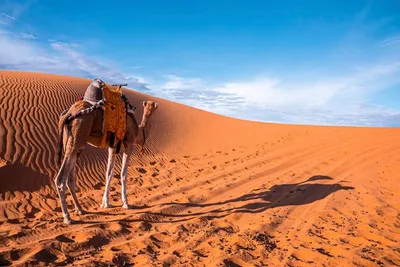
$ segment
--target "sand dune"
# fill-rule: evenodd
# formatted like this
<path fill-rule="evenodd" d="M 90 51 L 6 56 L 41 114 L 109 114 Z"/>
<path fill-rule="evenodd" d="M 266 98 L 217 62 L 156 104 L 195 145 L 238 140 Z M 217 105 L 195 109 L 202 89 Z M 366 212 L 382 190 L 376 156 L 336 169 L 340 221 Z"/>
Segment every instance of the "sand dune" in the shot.
<path fill-rule="evenodd" d="M 123 91 L 137 108 L 136 118 L 141 118 L 141 103 L 144 99 L 157 101 L 159 108 L 152 123 L 150 136 L 145 155 L 141 156 L 136 152 L 129 169 L 128 198 L 134 209 L 126 210 L 121 207 L 119 175 L 112 180 L 111 197 L 112 209 L 99 209 L 104 186 L 107 151 L 87 146 L 78 162 L 77 176 L 78 198 L 88 214 L 80 216 L 72 214 L 72 199 L 68 193 L 67 200 L 72 216 L 79 223 L 68 226 L 62 224 L 60 205 L 52 182 L 57 171 L 56 156 L 56 127 L 59 114 L 81 96 L 89 83 L 88 79 L 28 72 L 0 71 L 0 265 L 57 265 L 96 266 L 100 265 L 177 266 L 400 266 L 400 188 L 399 184 L 400 152 L 400 129 L 385 129 L 346 127 L 322 127 L 257 123 L 220 116 L 127 89 Z M 121 159 L 117 158 L 117 175 L 119 172 Z"/>

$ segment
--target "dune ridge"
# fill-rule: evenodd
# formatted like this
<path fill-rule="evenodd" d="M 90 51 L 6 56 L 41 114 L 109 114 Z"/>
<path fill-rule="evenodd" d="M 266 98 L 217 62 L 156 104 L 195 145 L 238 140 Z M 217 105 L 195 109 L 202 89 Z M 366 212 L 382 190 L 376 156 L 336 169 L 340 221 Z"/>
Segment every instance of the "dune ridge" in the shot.
<path fill-rule="evenodd" d="M 87 146 L 77 164 L 77 176 L 78 198 L 88 214 L 80 216 L 71 214 L 78 223 L 68 226 L 62 224 L 60 205 L 52 182 L 58 169 L 56 162 L 56 139 L 58 116 L 83 94 L 90 81 L 86 79 L 52 74 L 0 70 L 0 265 L 74 265 L 97 266 L 101 265 L 173 266 L 337 266 L 342 264 L 357 266 L 400 266 L 400 209 L 398 177 L 400 162 L 400 129 L 390 128 L 334 127 L 252 122 L 225 117 L 127 89 L 122 90 L 136 108 L 136 119 L 141 120 L 141 101 L 146 100 L 157 101 L 159 108 L 151 126 L 150 138 L 146 145 L 146 153 L 142 156 L 136 151 L 129 167 L 128 198 L 134 209 L 126 210 L 121 207 L 119 175 L 121 160 L 118 156 L 115 179 L 111 182 L 111 209 L 100 209 L 108 151 Z M 69 192 L 66 200 L 71 213 L 73 205 Z"/>

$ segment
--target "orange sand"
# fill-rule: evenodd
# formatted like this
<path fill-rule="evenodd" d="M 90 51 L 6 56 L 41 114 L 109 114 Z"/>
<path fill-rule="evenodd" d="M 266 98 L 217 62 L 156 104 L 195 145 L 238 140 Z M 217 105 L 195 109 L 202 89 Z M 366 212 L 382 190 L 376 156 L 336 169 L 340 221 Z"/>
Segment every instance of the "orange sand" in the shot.
<path fill-rule="evenodd" d="M 128 198 L 134 209 L 126 210 L 121 207 L 119 173 L 121 160 L 118 156 L 116 175 L 111 188 L 111 209 L 99 209 L 104 188 L 107 157 L 106 149 L 98 149 L 88 145 L 78 161 L 77 172 L 78 198 L 88 214 L 80 216 L 74 214 L 71 196 L 67 193 L 67 200 L 72 219 L 78 220 L 78 224 L 63 226 L 59 201 L 52 182 L 58 169 L 56 163 L 56 131 L 59 114 L 81 96 L 88 85 L 90 80 L 72 77 L 26 72 L 0 71 L 0 264 L 48 266 L 54 264 L 82 266 L 114 265 L 159 266 L 389 266 L 400 265 L 400 129 L 383 129 L 348 127 L 325 127 L 286 125 L 249 122 L 220 116 L 193 108 L 125 89 L 124 93 L 137 108 L 136 118 L 140 120 L 143 100 L 156 100 L 159 106 L 151 126 L 150 138 L 143 157 L 136 151 L 130 165 L 128 183 Z"/>

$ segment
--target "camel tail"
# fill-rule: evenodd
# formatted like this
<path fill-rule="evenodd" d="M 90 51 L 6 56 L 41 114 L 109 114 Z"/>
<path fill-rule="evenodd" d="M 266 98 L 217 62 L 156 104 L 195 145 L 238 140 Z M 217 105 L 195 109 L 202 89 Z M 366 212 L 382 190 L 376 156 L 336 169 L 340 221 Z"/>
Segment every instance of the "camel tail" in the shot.
<path fill-rule="evenodd" d="M 63 150 L 63 139 L 64 127 L 66 124 L 70 116 L 71 115 L 64 111 L 61 115 L 58 126 L 58 133 L 57 156 L 57 161 L 59 165 L 61 165 Z"/>

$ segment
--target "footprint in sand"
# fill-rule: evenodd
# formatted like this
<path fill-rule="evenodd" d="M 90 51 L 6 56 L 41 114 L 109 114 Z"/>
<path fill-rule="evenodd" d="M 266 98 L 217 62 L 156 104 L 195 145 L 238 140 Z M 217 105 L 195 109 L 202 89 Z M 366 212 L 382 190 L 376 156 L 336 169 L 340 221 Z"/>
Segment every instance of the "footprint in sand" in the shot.
<path fill-rule="evenodd" d="M 76 242 L 73 239 L 69 238 L 63 234 L 58 236 L 55 239 L 60 242 L 67 243 L 71 243 Z"/>
<path fill-rule="evenodd" d="M 229 267 L 239 267 L 243 265 L 240 265 L 229 259 L 225 259 L 223 260 L 224 266 Z"/>
<path fill-rule="evenodd" d="M 145 231 L 151 231 L 152 227 L 152 226 L 153 225 L 148 222 L 145 221 L 141 223 L 139 227 L 140 230 Z"/>
<path fill-rule="evenodd" d="M 34 255 L 34 258 L 41 262 L 43 262 L 48 263 L 53 262 L 59 258 L 54 254 L 50 252 L 50 251 L 46 249 L 42 249 Z"/>
<path fill-rule="evenodd" d="M 136 167 L 136 169 L 139 173 L 146 174 L 147 172 L 147 170 L 143 168 L 139 167 Z"/>

